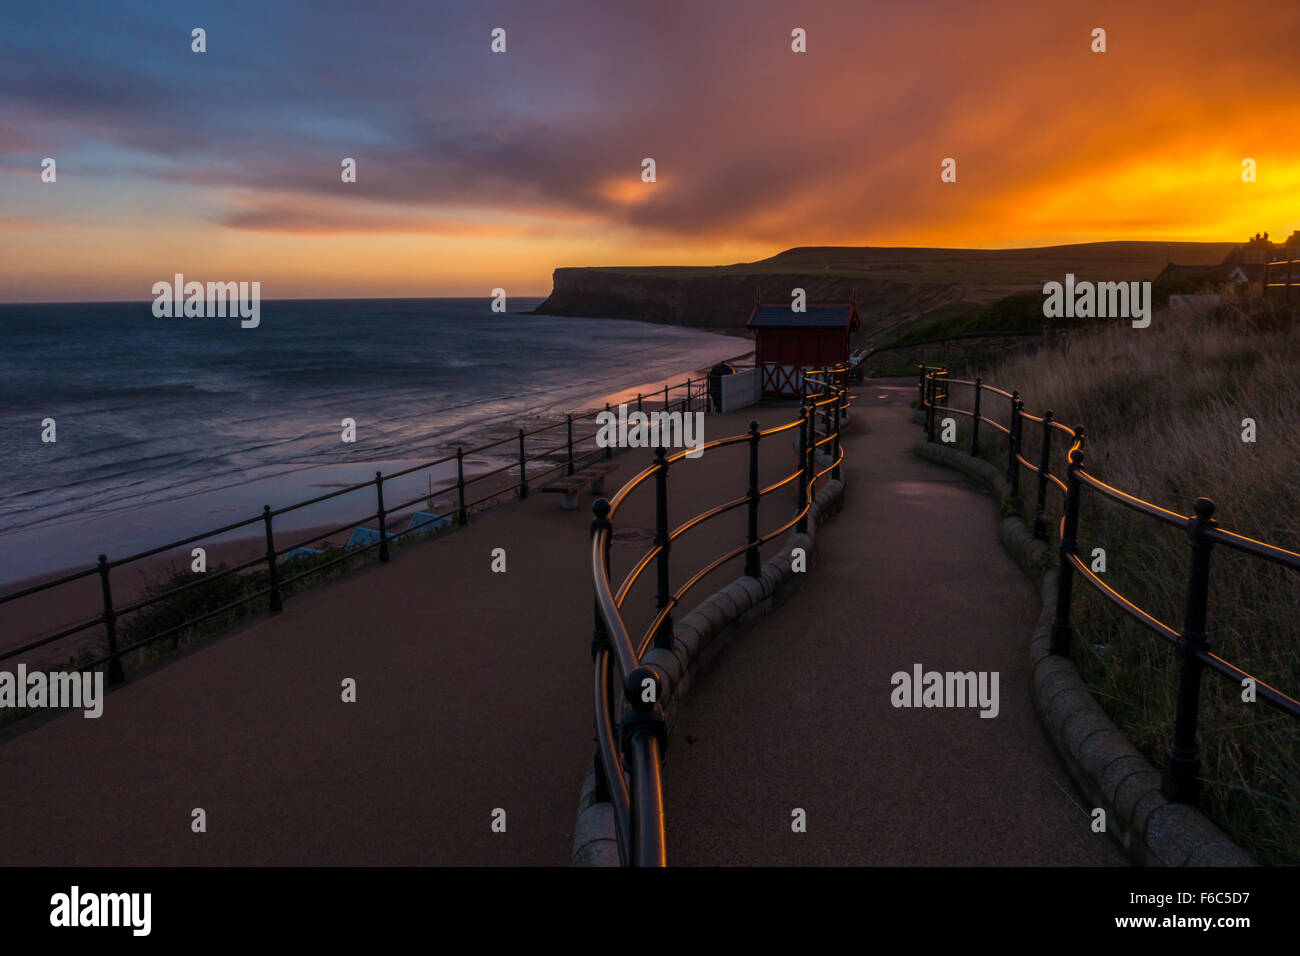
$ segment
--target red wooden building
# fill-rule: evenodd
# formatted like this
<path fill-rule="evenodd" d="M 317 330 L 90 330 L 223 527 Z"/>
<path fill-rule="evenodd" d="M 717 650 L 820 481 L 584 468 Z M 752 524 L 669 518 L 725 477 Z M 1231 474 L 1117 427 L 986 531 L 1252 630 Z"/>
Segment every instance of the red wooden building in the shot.
<path fill-rule="evenodd" d="M 759 369 L 763 397 L 801 398 L 801 370 L 820 368 L 848 361 L 850 356 L 850 335 L 861 327 L 856 301 L 808 303 L 804 312 L 794 312 L 789 304 L 764 305 L 759 300 L 746 326 L 755 334 L 756 346 L 755 364 Z"/>

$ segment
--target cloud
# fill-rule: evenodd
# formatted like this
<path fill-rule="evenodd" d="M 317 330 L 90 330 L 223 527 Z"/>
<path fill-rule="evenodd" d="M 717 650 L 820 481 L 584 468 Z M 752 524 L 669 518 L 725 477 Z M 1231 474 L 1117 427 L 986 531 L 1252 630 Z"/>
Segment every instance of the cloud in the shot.
<path fill-rule="evenodd" d="M 6 217 L 0 216 L 0 231 L 8 231 L 25 232 L 33 230 L 42 230 L 56 228 L 49 223 L 34 219 L 18 217 Z"/>
<path fill-rule="evenodd" d="M 486 239 L 522 238 L 544 236 L 554 232 L 554 227 L 546 224 L 479 221 L 380 210 L 356 204 L 325 206 L 318 204 L 276 200 L 247 206 L 222 217 L 220 222 L 227 227 L 249 231 L 306 235 L 364 235 L 411 234 Z"/>
<path fill-rule="evenodd" d="M 10 159 L 99 146 L 139 160 L 117 174 L 191 190 L 202 200 L 175 210 L 177 217 L 232 230 L 308 236 L 394 233 L 547 241 L 550 234 L 597 228 L 636 250 L 743 243 L 778 248 L 807 242 L 1009 244 L 1027 236 L 1107 237 L 1110 231 L 1183 234 L 1263 211 L 1213 184 L 1227 156 L 1257 156 L 1262 169 L 1289 177 L 1300 163 L 1300 102 L 1292 94 L 1300 7 L 1268 0 L 1243 17 L 1215 2 L 1094 3 L 1085 10 L 1024 0 L 884 2 L 822 0 L 793 7 L 775 0 L 659 1 L 653 7 L 582 0 L 451 6 L 397 0 L 276 7 L 235 0 L 204 15 L 210 52 L 191 54 L 186 23 L 146 0 L 125 0 L 110 10 L 90 1 L 35 9 L 0 45 L 0 147 Z M 491 54 L 488 33 L 499 24 L 508 29 L 508 53 Z M 341 184 L 338 164 L 345 155 L 358 160 L 358 182 Z M 939 182 L 940 159 L 958 159 L 958 183 Z M 793 26 L 807 29 L 808 53 L 789 51 Z M 659 183 L 640 183 L 641 160 L 656 159 Z M 1088 49 L 1096 25 L 1108 30 L 1108 53 Z"/>

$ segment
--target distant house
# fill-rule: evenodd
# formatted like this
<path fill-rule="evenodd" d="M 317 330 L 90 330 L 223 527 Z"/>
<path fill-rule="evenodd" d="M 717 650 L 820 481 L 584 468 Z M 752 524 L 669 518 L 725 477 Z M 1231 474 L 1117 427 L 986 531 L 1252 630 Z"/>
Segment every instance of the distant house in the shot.
<path fill-rule="evenodd" d="M 1271 260 L 1277 245 L 1268 239 L 1268 233 L 1250 238 L 1245 244 L 1237 247 L 1226 256 L 1221 264 L 1230 268 L 1237 265 L 1261 265 Z"/>
<path fill-rule="evenodd" d="M 1252 236 L 1243 244 L 1236 247 L 1217 265 L 1180 265 L 1169 262 L 1156 278 L 1157 282 L 1176 282 L 1180 280 L 1201 280 L 1201 285 L 1211 285 L 1217 282 L 1227 284 L 1250 286 L 1263 280 L 1266 263 L 1275 259 L 1283 251 L 1282 247 L 1270 240 L 1267 233 Z M 1286 243 L 1300 242 L 1300 229 Z"/>
<path fill-rule="evenodd" d="M 768 398 L 801 398 L 801 370 L 825 367 L 850 360 L 850 335 L 861 327 L 856 301 L 808 303 L 804 312 L 793 311 L 789 303 L 764 305 L 758 300 L 746 326 L 755 334 L 756 346 L 755 366 L 760 369 L 762 395 Z"/>
<path fill-rule="evenodd" d="M 1262 282 L 1266 266 L 1262 263 L 1257 264 L 1250 263 L 1234 265 L 1227 274 L 1227 280 L 1238 285 Z"/>
<path fill-rule="evenodd" d="M 1157 282 L 1196 278 L 1226 278 L 1227 273 L 1221 265 L 1208 264 L 1198 265 L 1179 265 L 1169 262 L 1156 278 Z"/>

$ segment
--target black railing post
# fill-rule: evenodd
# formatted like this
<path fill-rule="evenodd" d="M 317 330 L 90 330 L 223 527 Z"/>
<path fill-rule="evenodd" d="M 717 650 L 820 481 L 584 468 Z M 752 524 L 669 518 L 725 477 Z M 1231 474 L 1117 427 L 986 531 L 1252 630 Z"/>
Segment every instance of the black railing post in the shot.
<path fill-rule="evenodd" d="M 935 442 L 936 397 L 937 393 L 937 376 L 932 369 L 927 380 L 927 436 L 929 442 Z"/>
<path fill-rule="evenodd" d="M 839 461 L 841 454 L 840 440 L 841 422 L 841 412 L 843 397 L 845 390 L 844 386 L 837 386 L 834 404 L 834 438 L 832 444 L 832 458 L 836 462 L 831 473 L 832 480 L 839 480 L 841 476 L 841 468 Z"/>
<path fill-rule="evenodd" d="M 268 581 L 270 590 L 269 599 L 269 608 L 272 613 L 279 613 L 282 609 L 282 603 L 275 562 L 276 556 L 272 525 L 272 512 L 269 505 L 265 505 L 263 511 L 266 546 L 266 557 L 268 569 Z"/>
<path fill-rule="evenodd" d="M 1017 391 L 1013 390 L 1010 401 L 1011 407 L 1008 422 L 1007 440 L 1008 444 L 1008 458 L 1006 472 L 1006 477 L 1008 484 L 1012 483 L 1018 471 L 1018 467 L 1015 457 L 1016 452 L 1015 439 L 1018 419 L 1017 404 L 1019 400 Z"/>
<path fill-rule="evenodd" d="M 604 457 L 607 460 L 612 459 L 613 453 L 613 442 L 607 444 L 605 448 Z M 607 422 L 610 414 L 610 403 L 605 403 L 605 409 L 607 417 Z"/>
<path fill-rule="evenodd" d="M 923 363 L 919 365 L 918 390 L 918 400 L 924 405 L 925 395 L 926 365 Z"/>
<path fill-rule="evenodd" d="M 528 488 L 526 472 L 525 435 L 524 431 L 521 427 L 518 431 L 519 457 L 519 499 L 527 499 L 528 495 Z"/>
<path fill-rule="evenodd" d="M 670 605 L 669 554 L 671 542 L 669 538 L 667 492 L 668 466 L 665 447 L 656 447 L 654 463 L 658 469 L 656 473 L 656 525 L 655 544 L 658 549 L 657 562 L 657 610 L 662 611 Z M 673 634 L 672 616 L 670 612 L 664 618 L 655 634 L 654 641 L 655 647 L 671 649 Z"/>
<path fill-rule="evenodd" d="M 104 619 L 109 656 L 107 678 L 110 684 L 120 684 L 125 682 L 124 670 L 117 651 L 116 614 L 112 597 L 109 576 L 109 567 L 106 555 L 100 554 L 98 558 L 98 566 L 104 610 Z"/>
<path fill-rule="evenodd" d="M 571 476 L 575 473 L 572 420 L 572 414 L 566 415 L 567 431 L 567 453 L 568 457 L 567 464 L 567 475 Z"/>
<path fill-rule="evenodd" d="M 670 407 L 669 386 L 665 383 L 664 392 L 664 398 L 663 411 L 668 412 Z"/>
<path fill-rule="evenodd" d="M 922 427 L 929 441 L 933 439 L 929 437 L 930 431 L 930 415 L 929 392 L 930 386 L 928 373 L 921 386 L 921 401 L 923 417 Z"/>
<path fill-rule="evenodd" d="M 804 402 L 801 406 L 801 415 L 802 421 L 798 427 L 799 433 L 800 468 L 798 509 L 803 513 L 795 526 L 798 533 L 807 533 L 807 507 L 809 499 L 809 471 L 808 464 L 810 453 L 810 443 L 808 435 L 808 425 L 810 418 L 810 410 L 805 398 Z"/>
<path fill-rule="evenodd" d="M 976 377 L 974 389 L 974 403 L 972 419 L 971 457 L 978 457 L 980 453 L 979 434 L 981 419 L 982 378 Z"/>
<path fill-rule="evenodd" d="M 380 540 L 378 552 L 378 559 L 382 562 L 387 562 L 390 556 L 386 526 L 386 515 L 383 496 L 383 479 L 381 471 L 376 471 L 375 478 L 377 493 L 377 517 L 379 529 Z"/>
<path fill-rule="evenodd" d="M 1050 457 L 1053 413 L 1049 409 L 1043 416 L 1043 429 L 1037 486 L 1037 496 L 1033 526 L 1033 534 L 1035 538 L 1046 539 L 1046 526 L 1045 515 L 1047 486 L 1050 467 Z"/>
<path fill-rule="evenodd" d="M 630 812 L 631 865 L 637 867 L 666 866 L 666 849 L 664 845 L 661 766 L 667 743 L 667 723 L 661 702 L 663 689 L 659 670 L 646 666 L 637 666 L 625 679 L 622 687 L 624 707 L 619 726 L 623 762 L 641 794 L 651 798 L 646 801 L 633 796 Z M 652 702 L 646 700 L 643 693 L 647 683 L 654 685 L 655 689 Z"/>
<path fill-rule="evenodd" d="M 458 511 L 458 524 L 462 526 L 467 525 L 467 514 L 465 500 L 465 486 L 463 462 L 463 449 L 459 446 L 456 451 L 457 469 Z"/>
<path fill-rule="evenodd" d="M 1071 557 L 1077 554 L 1077 533 L 1080 497 L 1080 481 L 1077 474 L 1082 465 L 1084 454 L 1081 448 L 1083 440 L 1083 427 L 1079 426 L 1074 429 L 1073 443 L 1068 455 L 1067 480 L 1063 531 L 1059 547 L 1059 559 L 1056 614 L 1052 624 L 1050 640 L 1050 652 L 1061 657 L 1069 655 L 1071 631 L 1070 616 L 1074 567 Z"/>
<path fill-rule="evenodd" d="M 1212 544 L 1205 533 L 1216 524 L 1213 518 L 1215 506 L 1212 500 L 1202 497 L 1194 503 L 1195 514 L 1188 519 L 1187 530 L 1191 554 L 1185 618 L 1177 647 L 1179 678 L 1174 735 L 1162 786 L 1162 794 L 1173 803 L 1197 804 L 1199 761 L 1196 739 L 1200 676 L 1202 668 L 1199 652 L 1208 648 L 1206 629 L 1209 565 Z"/>
<path fill-rule="evenodd" d="M 1023 402 L 1018 396 L 1018 392 L 1013 391 L 1011 426 L 1008 476 L 1011 492 L 1011 497 L 1018 502 L 1020 497 L 1021 470 L 1019 461 L 1022 443 L 1023 425 Z"/>
<path fill-rule="evenodd" d="M 642 393 L 638 392 L 637 395 L 637 409 L 638 413 L 643 412 L 643 397 Z"/>
<path fill-rule="evenodd" d="M 758 543 L 758 516 L 760 500 L 759 487 L 759 448 L 760 434 L 758 422 L 753 419 L 749 424 L 749 480 L 747 492 L 748 500 L 747 533 L 748 548 L 746 554 L 744 575 L 753 578 L 759 578 L 761 573 L 760 558 Z"/>

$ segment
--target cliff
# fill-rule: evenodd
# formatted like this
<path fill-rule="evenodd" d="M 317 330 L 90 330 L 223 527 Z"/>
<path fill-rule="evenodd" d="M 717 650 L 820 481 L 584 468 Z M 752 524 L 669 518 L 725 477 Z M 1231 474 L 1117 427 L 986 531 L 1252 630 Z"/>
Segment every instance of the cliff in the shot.
<path fill-rule="evenodd" d="M 666 275 L 588 268 L 563 268 L 554 270 L 552 293 L 535 311 L 542 314 L 633 319 L 710 328 L 742 327 L 748 319 L 760 290 L 765 301 L 789 301 L 793 287 L 805 289 L 809 302 L 824 299 L 849 299 L 856 291 L 860 299 L 871 294 L 875 301 L 894 300 L 909 288 L 892 283 L 803 273 Z M 933 289 L 926 298 L 935 298 Z"/>
<path fill-rule="evenodd" d="M 552 293 L 535 311 L 542 314 L 633 319 L 709 328 L 742 328 L 760 291 L 765 302 L 789 301 L 792 288 L 804 288 L 809 300 L 850 298 L 856 291 L 865 336 L 939 309 L 978 308 L 1016 292 L 1038 291 L 1045 280 L 1073 273 L 1081 279 L 1121 281 L 1153 278 L 1173 255 L 1185 261 L 1217 261 L 1233 246 L 1225 243 L 1178 243 L 1120 241 L 1025 249 L 992 250 L 886 247 L 797 247 L 757 262 L 707 267 L 612 267 L 556 268 Z"/>

